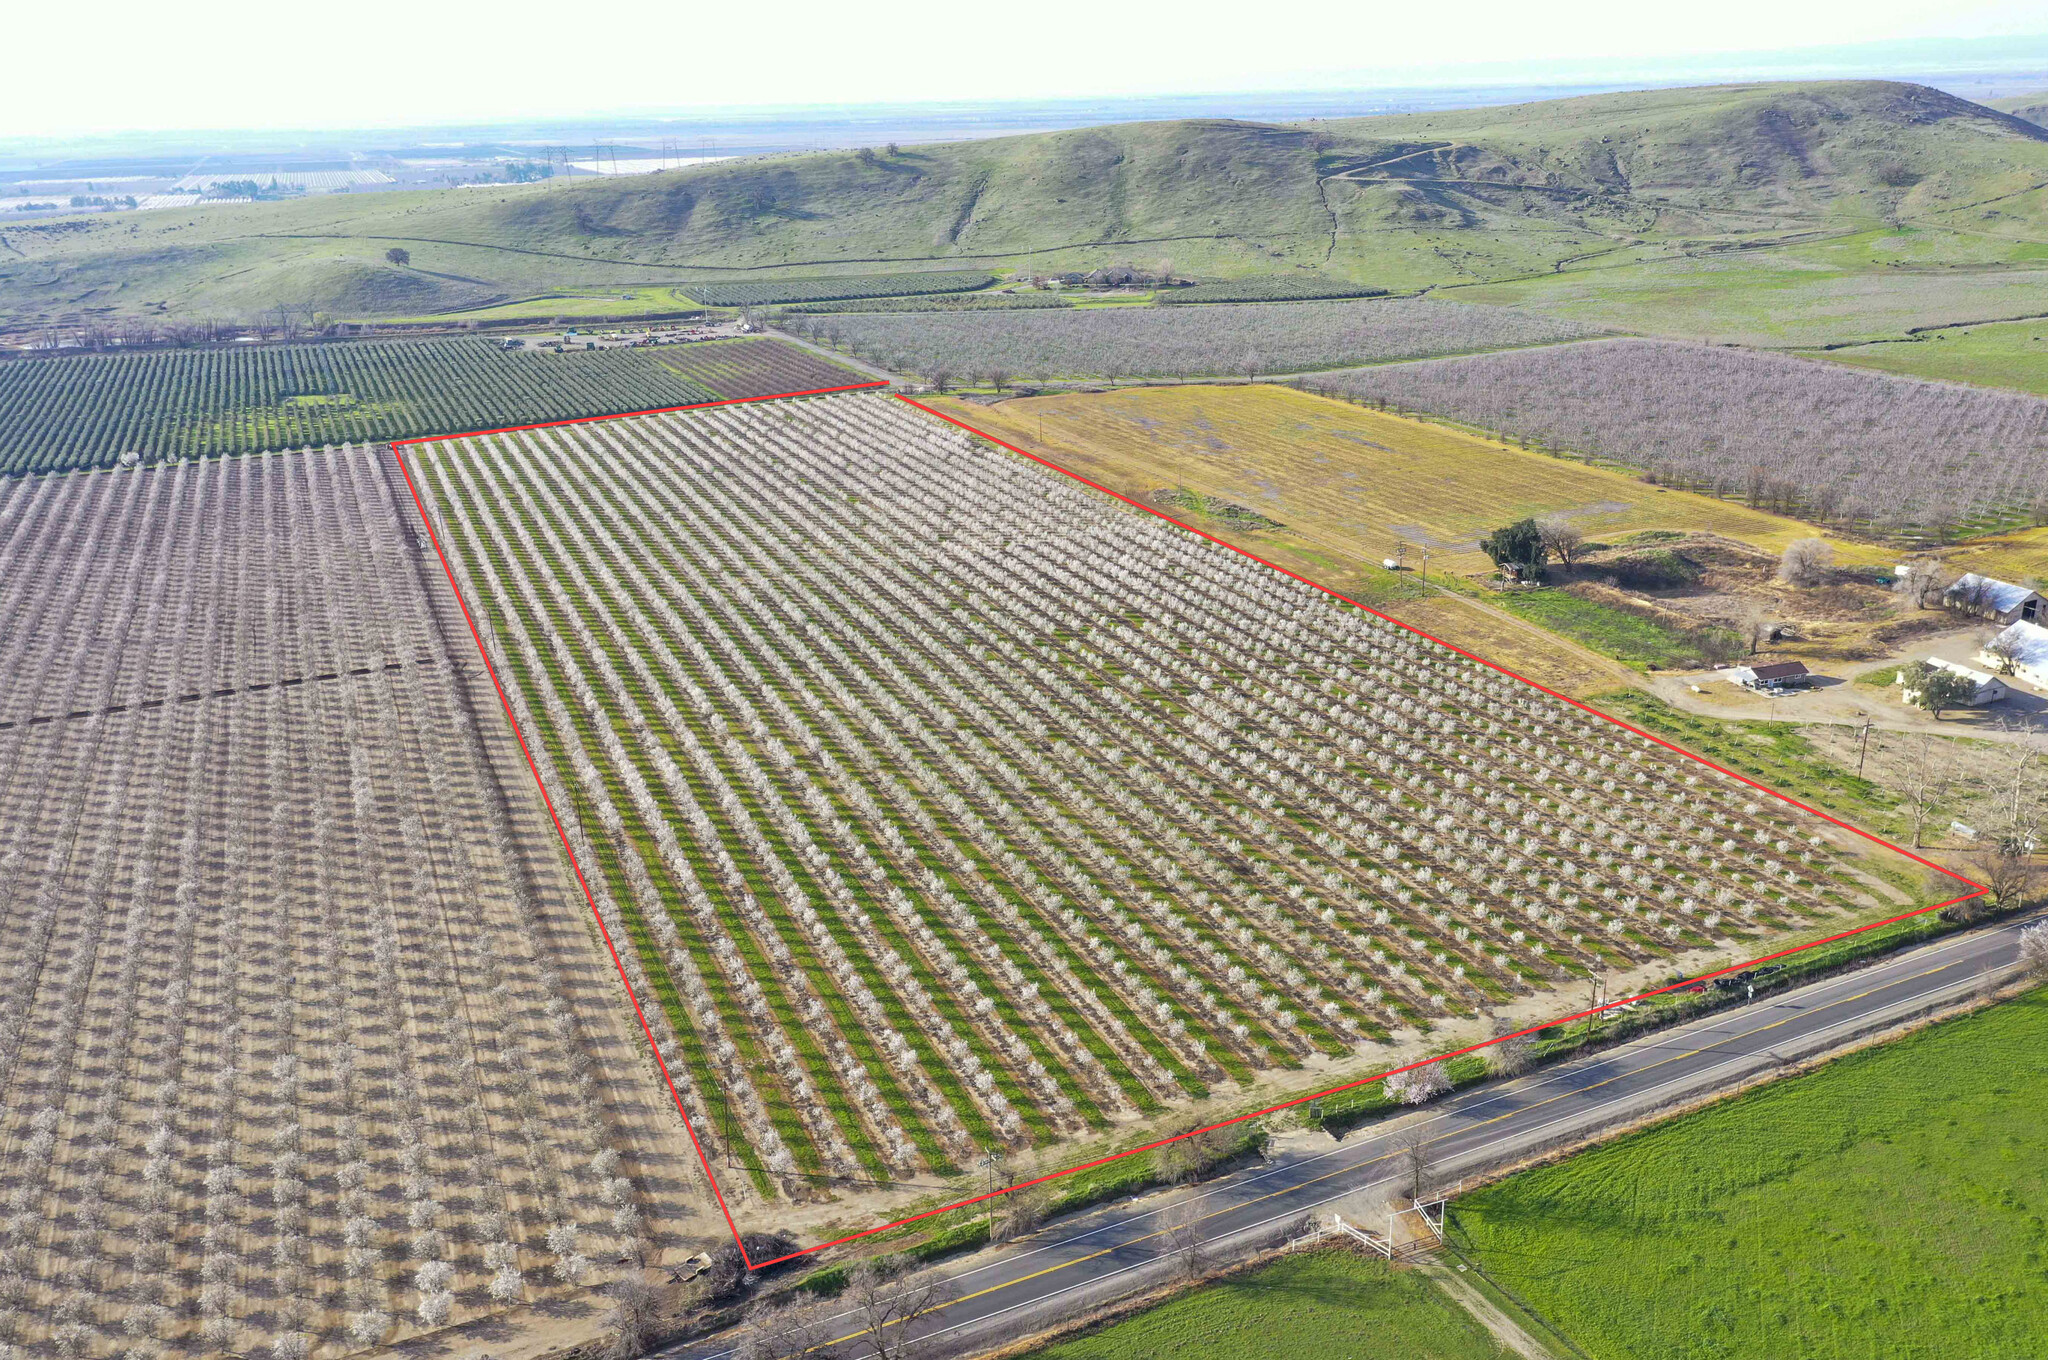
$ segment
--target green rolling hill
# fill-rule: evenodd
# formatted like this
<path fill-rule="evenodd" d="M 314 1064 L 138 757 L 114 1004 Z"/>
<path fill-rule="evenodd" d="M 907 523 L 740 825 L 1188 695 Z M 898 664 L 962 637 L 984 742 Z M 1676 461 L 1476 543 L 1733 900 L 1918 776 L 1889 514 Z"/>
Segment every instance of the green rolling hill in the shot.
<path fill-rule="evenodd" d="M 1837 82 L 1745 85 L 1613 95 L 1469 111 L 1273 125 L 1211 120 L 1132 124 L 903 149 L 895 155 L 809 154 L 747 160 L 617 180 L 366 195 L 56 221 L 0 232 L 0 313 L 18 325 L 110 315 L 247 316 L 284 304 L 337 317 L 422 315 L 565 290 L 816 274 L 980 267 L 1064 269 L 1133 262 L 1216 279 L 1313 272 L 1395 289 L 1432 288 L 1661 333 L 1817 344 L 2048 306 L 2048 129 L 1913 84 Z M 383 261 L 393 244 L 411 251 L 410 268 Z"/>

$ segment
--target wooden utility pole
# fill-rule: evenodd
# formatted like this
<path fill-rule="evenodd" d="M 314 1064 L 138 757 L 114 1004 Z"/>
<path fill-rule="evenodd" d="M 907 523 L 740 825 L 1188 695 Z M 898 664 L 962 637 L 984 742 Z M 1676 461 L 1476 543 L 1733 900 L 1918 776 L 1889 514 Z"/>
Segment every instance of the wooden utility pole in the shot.
<path fill-rule="evenodd" d="M 1865 714 L 1859 749 L 1859 762 L 1857 771 L 1859 778 L 1863 776 L 1869 739 L 1874 722 Z"/>

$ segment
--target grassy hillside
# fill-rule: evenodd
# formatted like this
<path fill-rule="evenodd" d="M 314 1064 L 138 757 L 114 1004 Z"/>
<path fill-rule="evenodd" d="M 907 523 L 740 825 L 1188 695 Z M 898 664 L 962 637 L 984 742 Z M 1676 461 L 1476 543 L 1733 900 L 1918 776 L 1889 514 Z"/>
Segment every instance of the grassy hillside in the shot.
<path fill-rule="evenodd" d="M 1987 101 L 1985 106 L 2048 128 L 2048 90 L 2025 95 Z"/>
<path fill-rule="evenodd" d="M 2048 195 L 2048 130 L 1922 87 L 1874 82 L 1734 86 L 1585 98 L 1484 110 L 1277 126 L 1209 120 L 1132 124 L 914 148 L 865 160 L 839 152 L 759 158 L 601 182 L 350 196 L 62 221 L 9 229 L 0 240 L 0 315 L 47 322 L 99 313 L 244 314 L 285 302 L 338 315 L 413 315 L 573 288 L 634 286 L 794 274 L 984 267 L 1058 268 L 1170 260 L 1179 272 L 1222 278 L 1314 274 L 1398 289 L 1558 278 L 1565 287 L 1519 285 L 1512 301 L 1587 315 L 1615 283 L 1642 293 L 1641 271 L 1733 262 L 1736 279 L 1710 278 L 1706 293 L 1741 292 L 1752 266 L 1870 278 L 1881 297 L 1846 297 L 1830 324 L 1854 337 L 1979 304 L 1967 287 L 1952 297 L 1947 277 L 1997 278 L 2006 304 L 2047 291 Z M 1881 245 L 1815 261 L 1783 253 L 1789 245 L 1895 234 L 1910 225 L 1926 247 L 1904 261 Z M 1608 319 L 1663 330 L 1661 294 L 1625 304 Z M 411 251 L 410 268 L 383 262 L 392 244 Z M 1696 316 L 1681 314 L 1682 334 L 1701 334 Z"/>

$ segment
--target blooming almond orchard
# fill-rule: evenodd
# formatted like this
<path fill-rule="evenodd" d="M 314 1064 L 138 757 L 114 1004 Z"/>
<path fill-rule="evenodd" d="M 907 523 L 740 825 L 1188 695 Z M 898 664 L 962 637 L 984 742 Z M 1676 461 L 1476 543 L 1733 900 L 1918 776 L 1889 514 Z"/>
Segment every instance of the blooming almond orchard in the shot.
<path fill-rule="evenodd" d="M 739 1199 L 816 1198 L 838 1177 L 898 1180 L 966 1170 L 985 1147 L 1045 1145 L 1278 1070 L 1383 1054 L 1443 1023 L 1587 976 L 1797 927 L 1875 904 L 1864 877 L 1796 810 L 1495 671 L 883 397 L 858 394 L 424 444 L 405 452 L 610 928 L 684 1102 Z"/>
<path fill-rule="evenodd" d="M 505 724 L 474 721 L 481 670 L 443 641 L 452 605 L 416 535 L 418 519 L 388 454 L 355 448 L 0 481 L 0 1134 L 0 1349 L 29 1355 L 338 1354 L 562 1292 L 654 1243 L 663 1224 L 702 1210 L 692 1189 L 649 1191 L 644 1147 L 683 1131 L 647 1094 L 651 1074 L 622 1025 L 618 988 L 545 839 L 530 781 L 499 783 Z"/>

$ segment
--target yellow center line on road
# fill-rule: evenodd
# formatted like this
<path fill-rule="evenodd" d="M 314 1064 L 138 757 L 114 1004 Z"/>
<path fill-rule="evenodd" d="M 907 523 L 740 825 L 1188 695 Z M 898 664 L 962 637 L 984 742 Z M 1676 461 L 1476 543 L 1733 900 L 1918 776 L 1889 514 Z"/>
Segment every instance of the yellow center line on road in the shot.
<path fill-rule="evenodd" d="M 1569 1097 L 1586 1094 L 1623 1079 L 1639 1075 L 1790 1023 L 1794 1019 L 1811 1017 L 1871 995 L 1877 986 L 1824 1004 L 1615 1075 L 1590 1085 L 1575 1087 L 1527 1105 L 1518 1106 L 1492 1118 L 1466 1124 L 1428 1141 L 1434 1143 L 1522 1115 Z M 1010 1289 L 1166 1235 L 1169 1229 L 1149 1233 L 961 1296 L 933 1309 L 934 1313 Z M 1200 1224 L 1391 1159 L 1396 1154 L 1384 1153 L 1247 1200 L 1237 1201 L 1192 1221 Z M 1918 980 L 1955 967 L 1953 961 L 1882 983 L 1880 987 Z M 859 1339 L 872 1329 L 864 1329 L 820 1344 L 837 1346 Z"/>

